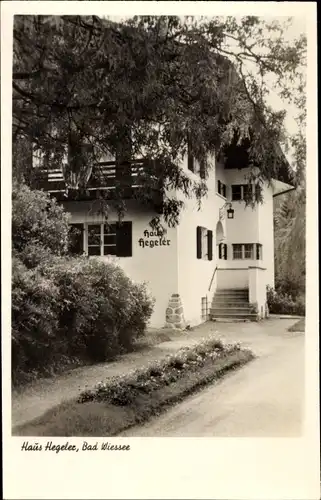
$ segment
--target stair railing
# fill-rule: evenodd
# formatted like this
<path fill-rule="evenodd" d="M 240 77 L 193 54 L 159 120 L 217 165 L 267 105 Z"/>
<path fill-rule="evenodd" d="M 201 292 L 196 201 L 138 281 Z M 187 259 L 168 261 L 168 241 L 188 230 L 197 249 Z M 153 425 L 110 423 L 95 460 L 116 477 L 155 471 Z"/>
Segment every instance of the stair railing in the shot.
<path fill-rule="evenodd" d="M 218 267 L 216 266 L 213 272 L 213 273 L 210 283 L 208 290 L 209 291 L 210 291 L 212 286 L 216 271 L 217 271 Z"/>

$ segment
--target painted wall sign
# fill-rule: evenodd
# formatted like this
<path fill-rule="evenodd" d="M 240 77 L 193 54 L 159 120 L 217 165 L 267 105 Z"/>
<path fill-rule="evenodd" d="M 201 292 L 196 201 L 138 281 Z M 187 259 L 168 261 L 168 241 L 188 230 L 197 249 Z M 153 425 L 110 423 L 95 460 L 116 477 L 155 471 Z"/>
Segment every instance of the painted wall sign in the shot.
<path fill-rule="evenodd" d="M 163 237 L 165 236 L 156 231 L 149 231 L 145 230 L 143 234 L 144 238 L 142 237 L 138 240 L 139 246 L 143 248 L 146 247 L 152 248 L 160 246 L 169 246 L 170 244 L 170 240 Z M 159 239 L 152 239 L 150 238 L 155 238 L 155 237 Z"/>

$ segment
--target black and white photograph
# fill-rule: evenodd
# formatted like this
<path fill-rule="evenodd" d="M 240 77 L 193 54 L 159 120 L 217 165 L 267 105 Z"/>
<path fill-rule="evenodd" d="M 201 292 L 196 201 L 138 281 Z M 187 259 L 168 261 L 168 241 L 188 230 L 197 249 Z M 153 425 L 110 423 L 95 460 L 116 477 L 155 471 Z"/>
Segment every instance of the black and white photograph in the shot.
<path fill-rule="evenodd" d="M 6 137 L 10 138 L 10 164 L 1 162 L 11 176 L 5 186 L 11 239 L 10 282 L 10 322 L 7 343 L 11 399 L 11 437 L 18 445 L 19 466 L 37 456 L 37 460 L 73 460 L 85 455 L 88 462 L 102 450 L 126 461 L 141 438 L 204 438 L 196 442 L 213 442 L 207 438 L 224 438 L 221 447 L 232 438 L 286 438 L 289 442 L 303 440 L 307 426 L 307 375 L 308 341 L 317 331 L 316 309 L 308 327 L 309 295 L 307 291 L 307 218 L 316 226 L 317 209 L 312 200 L 307 216 L 308 182 L 317 178 L 317 159 L 308 162 L 308 17 L 288 8 L 286 16 L 272 1 L 260 16 L 248 9 L 238 13 L 236 8 L 215 15 L 215 9 L 181 9 L 181 13 L 135 9 L 134 2 L 119 2 L 123 10 L 108 9 L 109 2 L 58 2 L 61 10 L 26 7 L 47 2 L 12 2 L 26 5 L 11 16 L 12 56 L 9 95 L 11 125 Z M 297 490 L 298 498 L 308 498 L 308 492 L 319 490 Z M 265 491 L 259 492 L 252 498 L 265 498 Z M 100 11 L 89 6 L 100 3 Z"/>

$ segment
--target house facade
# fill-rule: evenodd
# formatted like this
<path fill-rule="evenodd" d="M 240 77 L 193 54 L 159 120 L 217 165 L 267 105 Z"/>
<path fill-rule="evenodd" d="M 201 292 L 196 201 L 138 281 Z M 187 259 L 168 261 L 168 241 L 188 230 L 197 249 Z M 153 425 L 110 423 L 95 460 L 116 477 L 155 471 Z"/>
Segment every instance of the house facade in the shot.
<path fill-rule="evenodd" d="M 129 196 L 126 202 L 127 209 L 122 224 L 117 224 L 118 216 L 116 212 L 108 213 L 108 227 L 104 215 L 99 213 L 94 196 L 81 200 L 72 200 L 62 195 L 65 189 L 62 171 L 47 171 L 42 187 L 60 200 L 71 217 L 70 222 L 77 230 L 76 251 L 98 259 L 115 261 L 133 281 L 144 282 L 155 299 L 155 306 L 150 322 L 151 327 L 160 328 L 165 327 L 178 328 L 197 325 L 209 318 L 234 317 L 264 318 L 266 314 L 266 285 L 274 286 L 273 197 L 293 188 L 287 182 L 276 180 L 262 185 L 263 204 L 247 205 L 244 200 L 249 194 L 248 176 L 249 166 L 228 165 L 214 158 L 215 168 L 211 169 L 206 180 L 208 192 L 199 209 L 196 200 L 174 192 L 184 203 L 178 226 L 168 229 L 163 236 L 151 229 L 149 223 L 155 213 L 152 208 L 144 206 Z M 198 180 L 201 173 L 196 163 L 186 156 L 182 166 L 191 179 Z M 103 163 L 108 174 L 103 189 L 113 189 L 116 173 L 115 163 L 110 161 Z M 225 299 L 222 303 L 219 299 L 217 309 L 214 301 L 221 293 Z M 90 188 L 94 194 L 97 187 L 93 181 Z"/>

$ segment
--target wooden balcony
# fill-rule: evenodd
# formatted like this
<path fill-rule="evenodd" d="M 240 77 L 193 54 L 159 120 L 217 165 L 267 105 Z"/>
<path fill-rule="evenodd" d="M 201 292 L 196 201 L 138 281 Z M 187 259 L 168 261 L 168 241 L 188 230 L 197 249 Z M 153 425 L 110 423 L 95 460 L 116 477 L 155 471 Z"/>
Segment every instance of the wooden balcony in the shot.
<path fill-rule="evenodd" d="M 144 187 L 144 176 L 153 176 L 153 171 L 150 164 L 144 160 L 133 160 L 130 162 L 118 163 L 115 161 L 102 162 L 93 167 L 91 174 L 86 184 L 81 186 L 77 189 L 73 188 L 65 181 L 62 169 L 54 169 L 38 167 L 34 169 L 34 179 L 32 183 L 32 188 L 43 190 L 49 193 L 59 201 L 78 200 L 89 200 L 97 198 L 102 193 L 108 198 L 113 198 L 116 188 L 121 189 L 121 196 L 125 199 L 130 199 L 135 197 L 135 192 Z M 160 199 L 159 194 L 159 190 L 155 188 L 153 197 L 158 205 Z"/>

